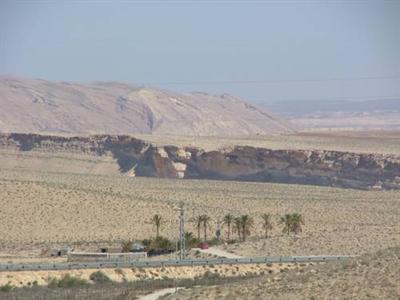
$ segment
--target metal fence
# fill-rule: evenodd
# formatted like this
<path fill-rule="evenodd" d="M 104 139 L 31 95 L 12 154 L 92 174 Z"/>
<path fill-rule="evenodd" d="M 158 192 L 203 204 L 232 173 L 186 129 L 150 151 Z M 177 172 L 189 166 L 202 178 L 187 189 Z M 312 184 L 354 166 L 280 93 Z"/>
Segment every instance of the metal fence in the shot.
<path fill-rule="evenodd" d="M 96 252 L 92 253 L 88 252 L 68 252 L 67 256 L 68 258 L 68 262 L 95 262 L 112 261 L 116 261 L 121 262 L 126 261 L 130 262 L 135 261 L 142 260 L 147 258 L 147 252 L 138 252 L 116 253 L 100 253 Z"/>
<path fill-rule="evenodd" d="M 86 262 L 76 262 L 45 264 L 31 263 L 33 264 L 0 264 L 0 271 L 27 271 L 50 270 L 92 269 L 113 268 L 129 268 L 138 267 L 142 268 L 151 267 L 178 266 L 218 265 L 219 264 L 257 264 L 280 263 L 295 263 L 318 262 L 322 262 L 339 261 L 348 259 L 352 256 L 291 256 L 287 257 L 261 257 L 245 258 L 229 259 L 225 258 L 186 260 L 162 260 L 158 261 L 144 260 L 123 261 L 119 260 L 111 261 L 101 261 L 94 262 L 90 261 Z"/>

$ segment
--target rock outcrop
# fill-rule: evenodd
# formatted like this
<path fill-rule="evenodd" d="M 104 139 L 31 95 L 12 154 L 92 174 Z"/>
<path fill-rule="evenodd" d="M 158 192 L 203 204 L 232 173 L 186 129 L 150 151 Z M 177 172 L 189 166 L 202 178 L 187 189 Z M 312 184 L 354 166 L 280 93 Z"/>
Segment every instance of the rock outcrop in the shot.
<path fill-rule="evenodd" d="M 230 180 L 304 184 L 363 189 L 400 189 L 400 157 L 378 154 L 363 154 L 335 151 L 309 150 L 274 150 L 245 146 L 237 146 L 232 149 L 205 151 L 200 148 L 168 146 L 157 147 L 144 141 L 128 136 L 121 136 L 99 135 L 87 137 L 70 137 L 48 136 L 32 134 L 11 134 L 0 136 L 0 148 L 16 147 L 20 151 L 38 151 L 84 153 L 97 156 L 111 155 L 118 165 L 121 172 L 131 176 L 143 176 L 152 177 Z"/>

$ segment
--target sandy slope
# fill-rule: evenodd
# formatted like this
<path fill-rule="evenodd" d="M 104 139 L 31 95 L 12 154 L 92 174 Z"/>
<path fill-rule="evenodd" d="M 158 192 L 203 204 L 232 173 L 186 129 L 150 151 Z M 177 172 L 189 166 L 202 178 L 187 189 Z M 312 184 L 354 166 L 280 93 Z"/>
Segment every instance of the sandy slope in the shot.
<path fill-rule="evenodd" d="M 147 268 L 101 269 L 112 281 L 116 282 L 135 281 L 149 279 L 176 279 L 193 278 L 197 276 L 203 276 L 205 272 L 217 273 L 221 276 L 226 277 L 243 276 L 247 274 L 258 275 L 268 273 L 274 274 L 279 273 L 281 269 L 298 269 L 303 267 L 303 265 L 285 264 L 280 265 L 276 264 L 244 265 L 226 265 L 204 266 L 191 266 Z M 0 272 L 0 287 L 8 283 L 16 287 L 27 286 L 36 281 L 38 285 L 47 285 L 50 278 L 61 278 L 66 274 L 84 279 L 90 282 L 90 275 L 99 270 L 93 269 L 85 270 L 46 271 L 29 271 L 7 272 Z"/>
<path fill-rule="evenodd" d="M 371 254 L 349 261 L 309 267 L 299 271 L 291 271 L 283 273 L 278 276 L 266 276 L 239 283 L 214 286 L 206 289 L 200 287 L 187 290 L 183 290 L 162 299 L 178 299 L 182 300 L 191 299 L 388 299 L 398 300 L 400 293 L 400 248 L 391 248 Z"/>

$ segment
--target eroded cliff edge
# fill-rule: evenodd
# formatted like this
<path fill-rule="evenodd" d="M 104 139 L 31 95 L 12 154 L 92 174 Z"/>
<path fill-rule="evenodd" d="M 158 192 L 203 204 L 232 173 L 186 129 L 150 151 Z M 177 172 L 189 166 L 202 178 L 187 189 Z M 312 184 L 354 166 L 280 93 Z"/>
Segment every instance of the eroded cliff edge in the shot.
<path fill-rule="evenodd" d="M 130 136 L 104 135 L 98 135 L 86 137 L 70 137 L 50 136 L 31 134 L 2 134 L 0 138 L 0 148 L 14 148 L 20 151 L 35 151 L 81 153 L 98 156 L 112 156 L 118 165 L 121 172 L 131 176 L 138 176 L 174 178 L 210 179 L 305 184 L 363 189 L 400 189 L 400 157 L 391 155 L 373 154 L 364 154 L 324 150 L 274 150 L 245 146 L 237 146 L 231 149 L 208 151 L 193 147 L 157 146 Z"/>

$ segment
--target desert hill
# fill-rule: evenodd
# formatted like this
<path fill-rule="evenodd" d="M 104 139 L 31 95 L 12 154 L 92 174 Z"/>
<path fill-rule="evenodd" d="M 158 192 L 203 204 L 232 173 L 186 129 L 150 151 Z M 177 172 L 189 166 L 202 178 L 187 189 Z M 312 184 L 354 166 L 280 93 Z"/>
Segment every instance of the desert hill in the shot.
<path fill-rule="evenodd" d="M 399 269 L 398 265 L 400 253 L 400 247 L 394 247 L 352 259 L 348 261 L 326 265 L 312 266 L 296 272 L 287 270 L 279 275 L 274 274 L 238 283 L 233 283 L 225 285 L 217 285 L 206 289 L 199 287 L 192 289 L 183 290 L 164 298 L 169 300 L 176 299 L 235 299 L 397 299 L 400 292 Z"/>
<path fill-rule="evenodd" d="M 35 79 L 26 79 L 6 77 L 0 77 L 0 132 L 17 132 L 30 133 L 34 132 L 131 134 L 133 133 L 208 136 L 224 135 L 225 136 L 267 134 L 293 131 L 289 125 L 264 110 L 241 99 L 230 95 L 212 95 L 198 92 L 182 94 L 151 87 L 137 86 L 130 84 L 111 82 L 95 82 L 86 84 L 66 82 L 58 82 Z"/>

